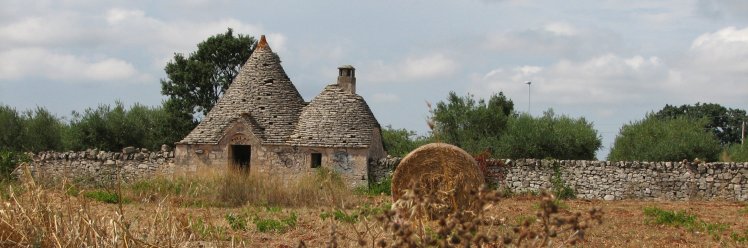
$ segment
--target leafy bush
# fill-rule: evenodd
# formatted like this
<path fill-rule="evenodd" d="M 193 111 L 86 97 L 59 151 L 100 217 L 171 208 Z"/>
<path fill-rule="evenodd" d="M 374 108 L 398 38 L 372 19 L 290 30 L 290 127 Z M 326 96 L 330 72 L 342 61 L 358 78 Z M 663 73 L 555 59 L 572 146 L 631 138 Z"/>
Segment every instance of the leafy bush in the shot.
<path fill-rule="evenodd" d="M 349 214 L 339 209 L 337 209 L 331 212 L 322 212 L 319 217 L 323 220 L 325 220 L 332 217 L 335 220 L 340 221 L 346 223 L 354 223 L 358 222 L 358 215 L 354 214 Z"/>
<path fill-rule="evenodd" d="M 364 186 L 358 188 L 355 190 L 359 193 L 362 193 L 368 195 L 391 195 L 391 188 L 392 180 L 391 176 L 388 175 L 380 182 L 370 184 L 368 187 Z"/>
<path fill-rule="evenodd" d="M 119 202 L 125 203 L 129 202 L 128 200 L 121 197 L 118 194 L 111 192 L 99 190 L 95 190 L 93 191 L 87 191 L 83 193 L 84 197 L 92 199 L 97 201 L 107 203 L 114 204 L 121 203 Z"/>
<path fill-rule="evenodd" d="M 18 152 L 6 151 L 0 151 L 0 181 L 7 181 L 12 179 L 12 173 L 17 167 L 21 163 L 30 161 L 30 158 L 26 154 Z"/>
<path fill-rule="evenodd" d="M 717 161 L 721 149 L 719 142 L 709 130 L 704 130 L 707 119 L 691 119 L 685 118 L 659 119 L 650 114 L 644 119 L 623 126 L 615 141 L 608 158 L 610 161 L 631 160 L 656 161 L 679 161 L 685 159 L 692 160 L 696 158 L 707 161 Z"/>
<path fill-rule="evenodd" d="M 293 212 L 287 217 L 279 219 L 269 218 L 264 218 L 256 217 L 253 222 L 256 226 L 257 230 L 260 232 L 277 232 L 281 233 L 286 231 L 291 228 L 295 227 L 298 220 L 297 214 Z"/>
<path fill-rule="evenodd" d="M 502 134 L 506 131 L 509 119 L 513 112 L 513 102 L 501 93 L 492 95 L 486 102 L 484 99 L 475 100 L 473 95 L 468 94 L 467 96 L 461 97 L 454 92 L 450 92 L 446 102 L 438 102 L 432 111 L 433 119 L 435 123 L 434 130 L 438 136 L 434 139 L 458 146 L 473 154 L 480 152 L 494 145 Z"/>
<path fill-rule="evenodd" d="M 19 114 L 16 109 L 9 106 L 4 105 L 0 105 L 0 150 L 20 151 L 22 147 L 23 141 L 23 135 L 24 131 L 23 124 L 23 120 Z"/>
<path fill-rule="evenodd" d="M 246 230 L 247 226 L 246 227 L 247 221 L 246 216 L 242 215 L 236 215 L 232 213 L 230 213 L 225 216 L 225 218 L 229 224 L 232 230 Z"/>
<path fill-rule="evenodd" d="M 382 131 L 382 137 L 384 148 L 389 155 L 402 157 L 406 155 L 411 151 L 420 146 L 431 142 L 431 137 L 418 136 L 416 132 L 405 129 L 395 129 L 388 125 Z"/>
<path fill-rule="evenodd" d="M 475 100 L 471 94 L 460 98 L 454 92 L 450 92 L 446 102 L 438 102 L 432 113 L 435 124 L 436 139 L 458 146 L 473 154 L 477 154 L 487 150 L 500 158 L 541 158 L 550 157 L 558 159 L 594 159 L 595 153 L 601 146 L 601 138 L 590 122 L 582 118 L 572 118 L 564 115 L 556 116 L 551 108 L 542 116 L 537 118 L 527 114 L 518 114 L 514 112 L 513 102 L 501 93 L 492 96 L 486 101 L 482 99 Z"/>
<path fill-rule="evenodd" d="M 704 123 L 704 127 L 712 132 L 722 145 L 726 145 L 740 143 L 741 135 L 741 125 L 743 121 L 748 121 L 748 117 L 745 110 L 728 108 L 714 103 L 697 103 L 693 105 L 688 105 L 674 106 L 668 105 L 653 115 L 658 118 L 665 119 L 683 117 L 694 119 L 699 119 L 704 118 L 708 121 Z"/>
<path fill-rule="evenodd" d="M 720 234 L 727 229 L 727 225 L 716 223 L 708 223 L 697 218 L 697 216 L 681 211 L 669 211 L 654 207 L 646 207 L 644 210 L 644 214 L 646 218 L 645 222 L 649 223 L 671 225 L 669 226 L 682 227 L 692 231 L 702 231 L 708 233 L 715 239 L 719 239 Z"/>
<path fill-rule="evenodd" d="M 576 197 L 576 193 L 575 193 L 574 189 L 567 185 L 565 181 L 562 179 L 561 174 L 560 167 L 557 162 L 554 161 L 553 168 L 553 174 L 550 180 L 552 187 L 552 191 L 555 196 L 559 199 L 572 199 Z"/>
<path fill-rule="evenodd" d="M 727 148 L 727 155 L 729 159 L 729 161 L 734 162 L 748 162 L 748 145 L 737 144 L 733 144 Z"/>
<path fill-rule="evenodd" d="M 533 117 L 526 114 L 522 114 L 509 119 L 507 132 L 498 140 L 494 154 L 499 157 L 506 158 L 540 158 L 573 159 L 579 160 L 595 158 L 595 153 L 601 146 L 601 138 L 590 122 L 583 118 L 575 119 L 564 115 L 556 116 L 552 109 L 547 111 L 540 117 Z"/>

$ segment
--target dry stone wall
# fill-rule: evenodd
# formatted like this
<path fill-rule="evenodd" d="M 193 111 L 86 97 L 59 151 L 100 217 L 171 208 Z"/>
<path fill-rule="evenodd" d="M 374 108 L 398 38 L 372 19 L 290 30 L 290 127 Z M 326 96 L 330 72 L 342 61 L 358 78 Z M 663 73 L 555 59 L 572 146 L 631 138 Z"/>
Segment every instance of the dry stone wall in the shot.
<path fill-rule="evenodd" d="M 723 163 L 719 162 L 709 163 L 677 162 L 637 162 L 623 161 L 619 162 L 603 161 L 553 160 L 522 159 L 520 160 L 499 160 L 501 165 L 489 167 L 485 176 L 488 183 L 505 187 L 513 192 L 534 192 L 553 189 L 552 178 L 558 177 L 576 192 L 578 198 L 587 199 L 602 199 L 609 200 L 630 199 L 707 200 L 714 199 L 748 201 L 748 163 Z M 395 168 L 399 158 L 390 158 L 377 161 L 370 168 L 374 168 L 370 177 L 376 179 L 383 178 L 388 172 L 387 168 Z"/>
<path fill-rule="evenodd" d="M 125 182 L 129 182 L 163 173 L 171 173 L 174 169 L 174 152 L 166 146 L 159 151 L 152 151 L 130 147 L 124 148 L 122 152 L 109 152 L 90 149 L 85 151 L 55 152 L 50 151 L 31 154 L 32 161 L 29 165 L 29 170 L 36 178 L 55 179 L 65 178 L 88 183 L 110 183 L 116 181 L 118 177 Z"/>

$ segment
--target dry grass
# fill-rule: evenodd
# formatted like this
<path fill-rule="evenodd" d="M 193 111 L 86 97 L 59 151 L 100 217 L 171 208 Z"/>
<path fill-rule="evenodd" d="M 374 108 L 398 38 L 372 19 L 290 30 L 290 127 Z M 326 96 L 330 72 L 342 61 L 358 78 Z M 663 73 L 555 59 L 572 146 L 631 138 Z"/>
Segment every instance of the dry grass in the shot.
<path fill-rule="evenodd" d="M 320 186 L 333 181 L 312 175 L 295 183 L 268 180 L 266 185 L 251 186 L 257 179 L 250 175 L 223 178 L 220 173 L 204 171 L 196 175 L 154 179 L 141 184 L 123 185 L 120 190 L 107 189 L 131 199 L 128 204 L 109 204 L 88 199 L 82 193 L 93 189 L 80 188 L 77 196 L 71 193 L 70 184 L 62 183 L 54 187 L 41 187 L 30 179 L 3 189 L 0 198 L 0 246 L 41 247 L 199 247 L 296 247 L 302 240 L 307 247 L 324 247 L 334 243 L 341 247 L 376 247 L 382 239 L 389 245 L 413 241 L 421 244 L 458 241 L 483 242 L 483 247 L 494 247 L 485 243 L 510 239 L 514 243 L 521 239 L 523 246 L 542 244 L 546 227 L 556 230 L 554 247 L 575 239 L 581 247 L 744 246 L 748 245 L 741 237 L 748 236 L 746 204 L 732 202 L 602 201 L 567 200 L 559 207 L 560 202 L 538 196 L 497 197 L 495 192 L 485 191 L 477 192 L 484 208 L 480 213 L 470 215 L 466 213 L 438 216 L 427 219 L 410 219 L 408 214 L 427 200 L 414 193 L 404 198 L 411 204 L 397 203 L 391 212 L 390 197 L 352 195 L 349 191 L 334 193 L 334 187 Z M 643 209 L 651 207 L 676 212 L 685 212 L 707 223 L 725 225 L 725 230 L 715 235 L 698 230 L 648 222 Z M 575 229 L 572 225 L 554 226 L 553 219 L 574 217 L 576 212 L 583 213 L 578 220 L 564 223 L 594 224 L 586 221 L 587 211 L 598 207 L 605 211 L 605 222 L 589 229 Z M 237 185 L 249 185 L 257 195 L 238 195 L 236 204 L 216 203 L 221 198 L 240 192 Z M 584 240 L 577 239 L 578 230 L 584 230 Z M 227 178 L 236 183 L 222 186 Z M 318 186 L 297 188 L 309 184 Z"/>
<path fill-rule="evenodd" d="M 340 176 L 327 169 L 321 168 L 314 173 L 301 176 L 295 180 L 288 180 L 279 175 L 270 173 L 254 172 L 248 173 L 244 171 L 230 169 L 226 170 L 203 168 L 193 172 L 183 172 L 170 176 L 159 177 L 136 182 L 128 186 L 125 193 L 128 197 L 147 202 L 156 202 L 166 199 L 175 205 L 198 207 L 238 207 L 246 204 L 290 207 L 311 206 L 330 206 L 343 207 L 347 204 L 354 204 L 357 200 L 346 186 Z"/>

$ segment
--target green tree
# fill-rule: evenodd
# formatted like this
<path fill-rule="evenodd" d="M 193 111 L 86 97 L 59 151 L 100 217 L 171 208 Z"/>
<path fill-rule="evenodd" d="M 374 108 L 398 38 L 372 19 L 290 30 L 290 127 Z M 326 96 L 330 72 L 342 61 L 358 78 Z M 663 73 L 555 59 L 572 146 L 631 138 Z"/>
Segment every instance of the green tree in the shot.
<path fill-rule="evenodd" d="M 627 160 L 658 161 L 679 161 L 685 159 L 692 160 L 696 158 L 708 161 L 716 161 L 720 152 L 720 145 L 718 140 L 709 129 L 704 128 L 710 120 L 705 118 L 697 119 L 685 117 L 668 118 L 662 119 L 653 114 L 648 114 L 644 119 L 623 126 L 615 140 L 614 144 L 609 155 L 608 160 L 614 161 Z"/>
<path fill-rule="evenodd" d="M 23 142 L 23 120 L 19 114 L 16 109 L 6 105 L 0 105 L 0 150 L 18 151 L 22 150 Z"/>
<path fill-rule="evenodd" d="M 544 158 L 589 160 L 594 159 L 596 151 L 601 147 L 601 138 L 590 122 L 582 118 L 575 119 L 564 115 L 556 116 L 552 109 L 547 111 L 540 117 L 533 117 L 527 114 L 523 114 L 510 118 L 507 132 L 500 138 L 496 147 L 495 156 L 505 158 Z"/>
<path fill-rule="evenodd" d="M 167 100 L 163 101 L 161 107 L 152 110 L 152 117 L 153 127 L 151 131 L 153 132 L 148 143 L 152 145 L 158 146 L 162 144 L 166 144 L 172 146 L 177 142 L 184 138 L 197 124 L 192 118 L 192 115 L 180 110 L 179 102 L 168 98 Z"/>
<path fill-rule="evenodd" d="M 169 100 L 178 102 L 179 110 L 186 114 L 192 115 L 198 113 L 206 114 L 215 104 L 223 93 L 230 85 L 242 66 L 250 56 L 256 43 L 254 38 L 240 34 L 234 37 L 233 30 L 229 28 L 226 33 L 212 36 L 197 45 L 198 49 L 186 57 L 182 54 L 177 53 L 172 60 L 165 67 L 167 78 L 161 80 L 162 94 L 169 96 Z"/>
<path fill-rule="evenodd" d="M 431 138 L 430 137 L 418 136 L 416 132 L 405 129 L 394 129 L 391 125 L 387 125 L 382 131 L 382 135 L 384 147 L 388 154 L 394 156 L 402 157 L 406 155 L 411 151 L 420 146 L 430 142 Z"/>
<path fill-rule="evenodd" d="M 509 118 L 513 111 L 513 102 L 501 93 L 492 95 L 487 102 L 480 98 L 477 102 L 471 94 L 460 98 L 455 92 L 450 92 L 446 102 L 438 102 L 432 112 L 433 119 L 435 122 L 435 131 L 441 141 L 455 145 L 473 153 L 477 153 L 494 145 L 502 133 L 506 130 L 506 126 Z"/>
<path fill-rule="evenodd" d="M 26 111 L 25 114 L 24 127 L 25 131 L 24 138 L 24 150 L 36 152 L 51 150 L 55 150 L 60 151 L 63 147 L 62 134 L 65 124 L 57 117 L 52 114 L 46 108 L 38 107 L 33 111 Z"/>
<path fill-rule="evenodd" d="M 741 135 L 741 126 L 743 121 L 748 121 L 748 117 L 745 110 L 726 108 L 718 104 L 710 103 L 697 103 L 694 105 L 687 105 L 675 106 L 667 105 L 654 115 L 658 118 L 669 118 L 684 117 L 697 119 L 704 118 L 708 119 L 704 126 L 711 130 L 718 139 L 722 145 L 728 145 L 734 143 L 740 143 Z"/>

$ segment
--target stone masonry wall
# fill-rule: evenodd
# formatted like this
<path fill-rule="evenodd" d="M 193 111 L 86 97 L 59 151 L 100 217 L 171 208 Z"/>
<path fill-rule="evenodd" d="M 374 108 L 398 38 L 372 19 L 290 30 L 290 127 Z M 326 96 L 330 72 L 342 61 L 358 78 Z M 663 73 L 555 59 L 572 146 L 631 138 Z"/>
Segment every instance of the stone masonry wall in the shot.
<path fill-rule="evenodd" d="M 128 182 L 155 175 L 159 173 L 170 173 L 174 171 L 174 152 L 166 146 L 160 151 L 151 151 L 129 147 L 125 148 L 122 152 L 107 152 L 94 149 L 77 152 L 42 152 L 32 155 L 32 162 L 28 164 L 30 172 L 37 178 L 59 179 L 63 177 L 73 180 L 82 181 L 89 183 L 108 183 L 116 181 L 118 172 L 122 180 Z"/>
<path fill-rule="evenodd" d="M 489 167 L 486 176 L 487 182 L 508 188 L 514 192 L 535 192 L 552 188 L 551 179 L 557 171 L 565 184 L 575 190 L 578 198 L 614 200 L 623 199 L 657 199 L 680 200 L 700 199 L 707 200 L 715 199 L 748 201 L 748 163 L 731 163 L 651 162 L 631 162 L 552 160 L 522 159 L 518 160 L 499 160 L 500 166 Z M 370 176 L 374 178 L 383 178 L 388 172 L 385 168 L 395 168 L 399 158 L 378 160 L 372 168 L 379 168 Z"/>

